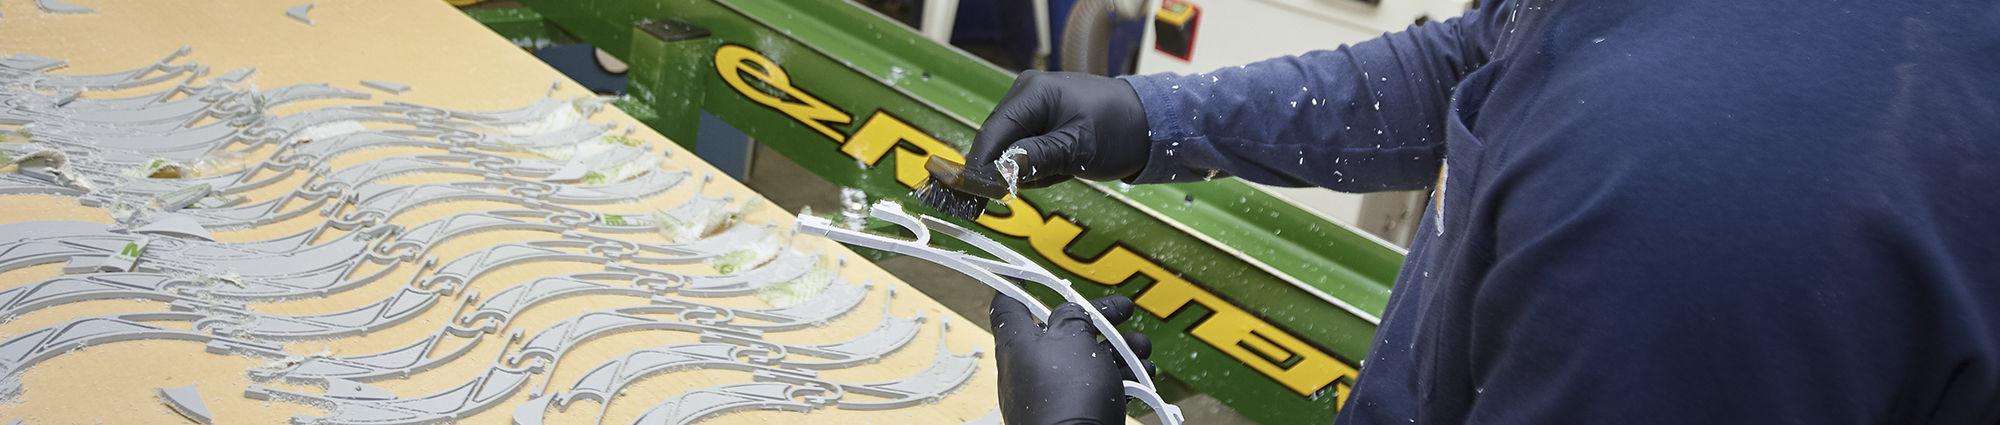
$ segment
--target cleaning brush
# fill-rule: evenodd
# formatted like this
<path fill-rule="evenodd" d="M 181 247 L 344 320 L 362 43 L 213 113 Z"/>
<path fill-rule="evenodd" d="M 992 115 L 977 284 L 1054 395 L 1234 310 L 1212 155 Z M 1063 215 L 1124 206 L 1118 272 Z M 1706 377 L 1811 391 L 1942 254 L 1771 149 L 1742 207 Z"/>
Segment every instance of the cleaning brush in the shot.
<path fill-rule="evenodd" d="M 984 211 L 987 199 L 1001 199 L 1009 195 L 1008 186 L 998 179 L 998 173 L 977 168 L 969 169 L 964 165 L 933 154 L 924 166 L 931 176 L 916 190 L 916 195 L 923 204 L 951 216 L 975 221 Z"/>

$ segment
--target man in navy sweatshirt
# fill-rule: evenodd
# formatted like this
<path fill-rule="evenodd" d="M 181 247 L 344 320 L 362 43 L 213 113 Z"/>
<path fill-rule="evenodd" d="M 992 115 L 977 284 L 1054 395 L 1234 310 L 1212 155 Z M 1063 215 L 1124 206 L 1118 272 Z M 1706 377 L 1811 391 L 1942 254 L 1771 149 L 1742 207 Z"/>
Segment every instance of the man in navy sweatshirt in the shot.
<path fill-rule="evenodd" d="M 1433 196 L 1352 393 L 1335 424 L 1605 423 L 2000 424 L 2000 4 L 1968 1 L 1542 1 L 1494 1 L 1459 18 L 1415 27 L 1355 45 L 1198 74 L 1110 78 L 1061 73 L 1024 72 L 976 137 L 969 163 L 989 163 L 1018 146 L 1028 188 L 1071 178 L 1154 183 L 1192 182 L 1217 172 L 1275 186 L 1317 186 L 1351 192 L 1430 189 Z M 1070 385 L 1079 380 L 1116 380 L 1110 361 L 1075 350 L 1053 352 L 1010 332 L 999 343 L 1003 412 L 1010 424 L 1122 422 L 1114 384 Z M 1033 326 L 1013 301 L 997 297 L 994 322 Z M 1053 327 L 1042 339 L 1091 338 L 1081 326 Z"/>

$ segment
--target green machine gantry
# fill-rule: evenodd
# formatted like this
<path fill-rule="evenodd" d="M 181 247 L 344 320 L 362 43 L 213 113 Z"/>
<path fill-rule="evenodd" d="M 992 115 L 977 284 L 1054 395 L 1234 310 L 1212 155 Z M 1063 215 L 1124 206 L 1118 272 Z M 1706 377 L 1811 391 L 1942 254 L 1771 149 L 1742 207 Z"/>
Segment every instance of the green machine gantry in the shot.
<path fill-rule="evenodd" d="M 1126 295 L 1144 311 L 1122 327 L 1149 335 L 1168 399 L 1200 390 L 1262 424 L 1330 420 L 1344 400 L 1377 325 L 1403 254 L 1399 249 L 1232 178 L 1196 183 L 1142 186 L 1072 181 L 988 206 L 988 214 L 975 221 L 951 220 L 985 233 L 1072 281 L 1084 296 Z M 616 105 L 691 150 L 704 111 L 830 181 L 927 212 L 909 193 L 925 176 L 922 165 L 930 154 L 959 159 L 981 123 L 1010 86 L 1013 75 L 954 48 L 927 40 L 907 27 L 863 7 L 839 0 L 520 0 L 528 9 L 468 11 L 488 26 L 523 45 L 574 37 L 620 57 L 630 65 L 627 96 Z"/>

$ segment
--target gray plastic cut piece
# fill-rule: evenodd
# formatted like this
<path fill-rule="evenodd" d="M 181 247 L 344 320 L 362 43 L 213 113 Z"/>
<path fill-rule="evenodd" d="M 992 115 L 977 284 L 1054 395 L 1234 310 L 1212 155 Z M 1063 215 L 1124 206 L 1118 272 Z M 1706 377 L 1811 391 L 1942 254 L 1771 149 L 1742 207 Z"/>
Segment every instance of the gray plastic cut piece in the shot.
<path fill-rule="evenodd" d="M 412 86 L 400 83 L 386 81 L 362 79 L 359 84 L 366 87 L 393 94 L 402 94 L 412 89 Z"/>
<path fill-rule="evenodd" d="M 80 318 L 29 331 L 0 343 L 0 401 L 12 400 L 24 391 L 19 380 L 20 374 L 41 361 L 81 348 L 103 343 L 137 340 L 181 340 L 208 343 L 211 352 L 227 353 L 260 357 L 280 357 L 284 355 L 282 347 L 232 339 L 199 332 L 181 330 L 142 323 L 135 320 L 188 320 L 199 316 L 182 313 L 141 313 L 119 316 L 104 316 Z"/>
<path fill-rule="evenodd" d="M 663 214 L 685 222 L 693 221 L 705 215 L 734 213 L 729 210 L 730 197 L 711 197 L 698 193 L 682 203 L 667 208 L 655 211 L 656 214 Z M 619 224 L 603 223 L 609 214 L 598 214 L 600 223 L 593 223 L 592 230 L 617 233 L 654 232 L 661 231 L 654 224 L 652 214 L 639 214 L 623 215 L 626 219 L 637 215 L 645 222 Z M 700 232 L 706 233 L 715 229 L 695 229 Z"/>
<path fill-rule="evenodd" d="M 188 239 L 152 238 L 142 252 L 147 260 L 136 264 L 136 269 L 190 275 L 227 271 L 239 273 L 241 285 L 201 285 L 183 281 L 166 288 L 185 295 L 191 294 L 236 301 L 295 299 L 323 295 L 371 282 L 398 268 L 401 262 L 365 254 L 369 232 L 358 232 L 363 237 L 344 238 L 291 252 L 275 253 L 243 249 L 230 249 L 229 245 Z M 64 268 L 69 273 L 87 273 L 95 270 L 100 263 L 121 253 L 134 236 L 110 232 L 105 224 L 85 222 L 51 220 L 0 225 L 0 271 L 55 261 L 67 261 L 73 266 Z M 351 279 L 346 278 L 365 261 L 387 265 L 376 272 Z M 270 261 L 282 257 L 286 261 Z"/>
<path fill-rule="evenodd" d="M 825 407 L 839 397 L 838 387 L 828 384 L 814 384 L 798 385 L 782 382 L 753 382 L 721 385 L 687 391 L 655 405 L 634 421 L 634 425 L 684 425 L 696 423 L 715 416 L 743 410 L 773 410 L 805 413 Z"/>
<path fill-rule="evenodd" d="M 656 306 L 669 306 L 681 311 L 679 316 L 682 320 L 696 323 L 769 332 L 779 332 L 823 326 L 847 314 L 860 305 L 873 282 L 853 286 L 837 276 L 823 292 L 804 302 L 790 306 L 764 309 L 736 308 L 718 306 L 687 300 L 665 297 L 655 297 L 652 302 Z M 641 314 L 646 307 L 629 307 L 622 311 Z M 751 319 L 757 322 L 738 322 L 737 318 Z"/>
<path fill-rule="evenodd" d="M 188 206 L 188 208 L 214 209 L 232 207 L 246 202 L 247 198 L 243 196 L 211 196 L 203 198 Z"/>
<path fill-rule="evenodd" d="M 317 3 L 308 3 L 288 8 L 286 12 L 287 16 L 293 19 L 312 26 L 315 22 L 307 15 L 310 11 Z"/>
<path fill-rule="evenodd" d="M 453 290 L 463 287 L 488 272 L 517 264 L 547 261 L 568 261 L 603 264 L 611 261 L 600 256 L 540 247 L 524 243 L 516 242 L 502 244 L 480 249 L 455 258 L 441 267 L 433 274 L 420 280 L 416 286 L 424 289 Z"/>
<path fill-rule="evenodd" d="M 0 58 L 0 67 L 9 68 L 20 71 L 35 72 L 41 72 L 62 67 L 67 65 L 67 61 L 28 54 L 15 53 L 5 58 Z"/>
<path fill-rule="evenodd" d="M 898 380 L 863 384 L 835 383 L 819 379 L 809 372 L 778 369 L 757 369 L 753 373 L 757 381 L 778 381 L 721 385 L 688 391 L 652 406 L 636 420 L 634 424 L 691 424 L 720 414 L 745 410 L 778 410 L 804 413 L 834 405 L 850 410 L 877 410 L 898 408 L 936 401 L 963 386 L 975 373 L 982 351 L 976 347 L 971 353 L 954 353 L 945 347 L 944 335 L 941 330 L 938 346 L 938 355 L 924 371 Z M 887 400 L 853 401 L 841 399 L 848 392 Z M 948 330 L 949 321 L 944 321 L 940 326 Z"/>
<path fill-rule="evenodd" d="M 735 251 L 767 244 L 773 249 L 778 249 L 784 242 L 774 224 L 756 225 L 745 225 L 740 224 L 731 226 L 719 234 L 687 243 L 672 244 L 632 243 L 638 247 L 638 253 L 656 253 L 670 255 L 663 257 L 644 255 L 634 255 L 626 259 L 643 264 L 684 264 L 700 262 L 710 257 L 728 254 Z M 591 230 L 606 231 L 606 226 L 602 226 L 592 223 Z"/>
<path fill-rule="evenodd" d="M 335 398 L 351 400 L 392 400 L 398 398 L 396 395 L 386 390 L 362 383 L 338 378 L 326 378 L 327 390 L 323 395 L 329 398 Z"/>
<path fill-rule="evenodd" d="M 62 276 L 0 290 L 0 319 L 10 318 L 46 307 L 68 303 L 95 300 L 120 299 L 138 299 L 170 302 L 195 300 L 158 289 L 177 283 L 185 283 L 186 279 L 163 274 L 147 273 L 96 273 L 72 276 Z M 233 306 L 224 301 L 217 304 Z"/>
<path fill-rule="evenodd" d="M 253 399 L 292 402 L 325 408 L 328 414 L 323 416 L 295 415 L 290 421 L 295 424 L 358 425 L 419 425 L 443 423 L 461 420 L 505 401 L 525 385 L 532 373 L 542 369 L 538 363 L 516 368 L 502 366 L 496 361 L 483 374 L 447 390 L 421 396 L 386 400 L 356 400 L 309 394 L 255 385 L 247 386 L 244 396 Z M 519 338 L 521 331 L 517 329 L 509 335 L 510 340 Z"/>
<path fill-rule="evenodd" d="M 382 179 L 406 175 L 424 173 L 447 173 L 477 176 L 485 176 L 493 174 L 493 170 L 486 170 L 437 160 L 449 157 L 441 155 L 414 155 L 376 159 L 344 168 L 329 175 L 313 189 L 323 190 L 370 185 Z"/>
<path fill-rule="evenodd" d="M 552 367 L 570 349 L 594 339 L 616 333 L 652 330 L 667 330 L 698 333 L 708 332 L 732 335 L 748 338 L 758 338 L 763 334 L 757 331 L 728 328 L 623 313 L 614 309 L 588 312 L 572 316 L 547 327 L 525 340 L 518 352 L 508 357 L 508 363 L 517 365 L 537 358 L 549 360 Z"/>
<path fill-rule="evenodd" d="M 839 242 L 912 256 L 946 266 L 974 278 L 1025 305 L 1039 319 L 1045 321 L 1050 311 L 1048 307 L 1002 276 L 1034 282 L 1063 296 L 1065 301 L 1088 305 L 1089 301 L 1071 289 L 1068 281 L 1060 279 L 1021 255 L 981 235 L 953 224 L 928 217 L 921 218 L 905 213 L 897 203 L 883 201 L 873 205 L 871 216 L 903 227 L 916 237 L 908 240 L 841 228 L 824 218 L 801 214 L 794 223 L 801 232 L 822 235 Z M 1141 400 L 1153 407 L 1165 425 L 1179 425 L 1185 421 L 1177 406 L 1164 402 L 1135 354 L 1122 338 L 1106 338 L 1138 380 L 1125 382 L 1124 389 L 1127 395 Z M 931 231 L 940 232 L 973 246 L 1001 260 L 990 260 L 964 253 L 945 250 L 930 245 Z M 1098 331 L 1104 335 L 1118 335 L 1119 331 L 1095 309 L 1085 309 Z"/>
<path fill-rule="evenodd" d="M 555 182 L 573 182 L 581 180 L 586 176 L 588 169 L 586 165 L 582 162 L 582 158 L 573 157 L 572 159 L 563 165 L 561 169 L 552 174 L 543 178 L 544 181 Z"/>
<path fill-rule="evenodd" d="M 498 328 L 506 328 L 515 316 L 532 306 L 562 298 L 585 295 L 619 295 L 644 298 L 656 295 L 656 291 L 634 287 L 618 287 L 584 279 L 638 279 L 638 275 L 622 273 L 578 273 L 574 274 L 542 277 L 523 283 L 513 285 L 496 292 L 493 296 L 480 303 L 473 312 L 463 315 L 458 321 L 459 325 L 470 327 L 482 320 L 492 320 Z"/>
<path fill-rule="evenodd" d="M 110 255 L 132 240 L 131 235 L 121 235 L 105 231 L 105 224 L 73 221 L 38 221 L 0 225 L 0 272 L 33 265 L 59 261 L 84 262 L 84 267 L 74 270 L 65 269 L 65 273 L 87 273 L 96 270 L 94 261 Z"/>
<path fill-rule="evenodd" d="M 212 424 L 213 420 L 197 389 L 197 385 L 192 383 L 184 387 L 172 388 L 155 388 L 154 391 L 161 401 L 177 413 L 201 424 Z"/>
<path fill-rule="evenodd" d="M 194 219 L 185 215 L 171 214 L 160 218 L 149 224 L 133 229 L 134 233 L 149 234 L 198 239 L 213 242 L 215 241 L 211 234 Z"/>
<path fill-rule="evenodd" d="M 553 404 L 557 409 L 565 409 L 579 399 L 591 399 L 600 403 L 600 419 L 612 397 L 634 382 L 657 374 L 696 368 L 715 368 L 756 372 L 787 373 L 810 377 L 813 372 L 772 369 L 751 364 L 773 364 L 785 368 L 816 370 L 836 369 L 874 362 L 902 348 L 913 340 L 924 317 L 921 311 L 913 318 L 898 318 L 892 315 L 885 300 L 882 322 L 867 334 L 845 341 L 820 345 L 792 345 L 711 333 L 703 334 L 704 343 L 669 345 L 638 350 L 602 363 L 579 377 L 568 391 L 558 394 L 554 400 L 543 400 L 518 407 L 514 415 L 516 424 L 539 424 L 543 413 Z M 792 360 L 785 353 L 797 353 L 828 359 L 824 361 Z M 737 358 L 747 358 L 750 363 L 743 363 Z"/>
<path fill-rule="evenodd" d="M 567 229 L 563 226 L 541 222 L 533 222 L 498 215 L 493 211 L 461 213 L 431 220 L 399 232 L 394 239 L 377 246 L 377 252 L 384 255 L 405 251 L 409 255 L 422 255 L 437 244 L 476 233 L 505 230 L 528 230 L 552 232 L 561 232 Z M 526 211 L 530 213 L 546 215 L 544 211 Z"/>
<path fill-rule="evenodd" d="M 425 247 L 475 233 L 504 230 L 525 230 L 561 233 L 573 226 L 560 223 L 564 211 L 534 210 L 489 210 L 459 213 L 428 221 L 398 232 L 392 244 L 399 248 Z"/>
<path fill-rule="evenodd" d="M 328 313 L 290 316 L 252 312 L 238 309 L 214 308 L 203 310 L 201 306 L 178 302 L 174 308 L 179 311 L 201 311 L 210 317 L 195 322 L 194 328 L 216 334 L 240 338 L 273 341 L 286 341 L 326 339 L 365 334 L 404 322 L 414 318 L 435 305 L 439 297 L 438 293 L 405 287 L 391 296 L 355 309 Z M 475 297 L 467 296 L 465 301 L 469 302 Z"/>
<path fill-rule="evenodd" d="M 688 169 L 670 171 L 660 168 L 655 163 L 653 168 L 643 174 L 624 181 L 594 186 L 559 185 L 552 187 L 546 183 L 523 180 L 514 181 L 517 186 L 529 186 L 510 189 L 510 193 L 541 199 L 561 204 L 578 205 L 624 203 L 635 202 L 664 193 L 675 187 L 693 173 Z"/>
<path fill-rule="evenodd" d="M 512 415 L 512 425 L 541 425 L 543 416 L 549 408 L 557 394 L 551 393 L 532 397 L 526 402 L 516 407 Z"/>
<path fill-rule="evenodd" d="M 491 151 L 507 151 L 519 149 L 534 150 L 547 150 L 573 146 L 597 138 L 613 127 L 611 123 L 600 124 L 584 121 L 561 129 L 548 132 L 532 134 L 493 134 L 448 128 L 442 129 L 450 132 L 436 136 L 441 139 L 458 141 L 469 147 Z"/>
<path fill-rule="evenodd" d="M 116 90 L 149 85 L 174 79 L 188 72 L 197 70 L 203 66 L 191 62 L 178 65 L 171 65 L 167 63 L 191 52 L 191 47 L 183 46 L 162 59 L 151 64 L 130 70 L 103 74 L 85 75 L 67 75 L 34 73 L 23 76 L 10 76 L 4 70 L 0 70 L 0 79 L 12 78 L 23 80 L 22 84 L 47 90 L 75 89 L 88 90 Z"/>
<path fill-rule="evenodd" d="M 784 345 L 785 352 L 802 354 L 826 360 L 805 360 L 787 357 L 779 361 L 782 366 L 788 368 L 820 370 L 838 369 L 876 362 L 906 346 L 914 340 L 925 317 L 920 309 L 915 316 L 907 318 L 896 317 L 889 310 L 896 288 L 892 286 L 887 289 L 882 313 L 883 319 L 867 333 L 845 341 L 814 345 Z"/>
<path fill-rule="evenodd" d="M 425 338 L 404 346 L 376 353 L 347 356 L 311 357 L 277 368 L 253 368 L 247 373 L 254 379 L 260 381 L 281 380 L 292 383 L 325 385 L 333 379 L 368 381 L 407 376 L 433 368 L 454 360 L 478 346 L 484 333 L 477 329 L 467 329 L 448 326 Z M 449 351 L 439 349 L 449 337 L 472 339 Z"/>
<path fill-rule="evenodd" d="M 769 367 L 740 362 L 735 359 L 750 353 L 758 353 L 766 350 L 729 343 L 691 343 L 669 345 L 638 350 L 610 359 L 581 375 L 568 391 L 555 394 L 554 407 L 565 410 L 578 399 L 589 399 L 599 403 L 598 417 L 600 422 L 612 399 L 632 383 L 657 375 L 677 371 L 695 369 L 722 369 L 752 372 L 763 371 L 778 371 Z M 528 422 L 517 419 L 515 423 L 540 423 L 541 415 L 550 405 L 536 405 L 531 403 L 517 408 L 516 418 L 534 418 Z M 808 377 L 813 376 L 811 372 L 796 372 Z"/>
<path fill-rule="evenodd" d="M 508 110 L 490 111 L 465 111 L 440 108 L 392 100 L 383 102 L 385 106 L 405 108 L 411 110 L 421 110 L 423 115 L 430 115 L 459 120 L 446 122 L 456 124 L 468 123 L 481 127 L 493 127 L 520 124 L 528 124 L 546 120 L 563 112 L 563 108 L 571 108 L 580 116 L 590 116 L 609 103 L 612 97 L 580 96 L 567 99 L 544 98 L 523 107 Z"/>
<path fill-rule="evenodd" d="M 774 283 L 793 280 L 806 273 L 816 264 L 815 258 L 823 256 L 823 252 L 817 251 L 812 254 L 805 254 L 786 246 L 775 259 L 760 267 L 732 275 L 708 275 L 688 276 L 688 281 L 677 290 L 678 294 L 695 297 L 727 297 L 753 294 L 758 288 Z"/>
<path fill-rule="evenodd" d="M 961 387 L 973 377 L 978 366 L 978 359 L 984 351 L 976 345 L 971 352 L 962 354 L 953 352 L 946 347 L 945 334 L 952 324 L 948 317 L 941 320 L 936 356 L 931 365 L 924 370 L 910 376 L 897 380 L 864 384 L 840 384 L 846 392 L 883 398 L 887 400 L 856 401 L 843 399 L 837 402 L 840 408 L 851 410 L 884 410 L 902 408 L 925 403 L 935 403 Z"/>
<path fill-rule="evenodd" d="M 177 211 L 206 197 L 212 192 L 212 186 L 207 183 L 202 183 L 159 195 L 156 199 L 167 211 Z"/>
<path fill-rule="evenodd" d="M 85 14 L 97 12 L 97 8 L 78 6 L 69 4 L 55 0 L 36 0 L 37 6 L 46 13 L 57 14 Z"/>

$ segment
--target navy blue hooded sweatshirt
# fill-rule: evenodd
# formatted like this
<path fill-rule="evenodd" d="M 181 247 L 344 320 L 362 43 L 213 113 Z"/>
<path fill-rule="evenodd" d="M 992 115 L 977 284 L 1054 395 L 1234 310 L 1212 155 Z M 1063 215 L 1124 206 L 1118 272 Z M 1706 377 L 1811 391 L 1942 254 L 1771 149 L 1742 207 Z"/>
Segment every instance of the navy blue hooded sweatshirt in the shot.
<path fill-rule="evenodd" d="M 1988 424 L 2000 422 L 2000 77 L 2000 7 L 1991 2 L 1927 1 L 1495 1 L 1460 18 L 1419 26 L 1354 45 L 1199 74 L 1128 77 L 1145 107 L 1155 144 L 1140 183 L 1192 181 L 1217 170 L 1261 183 L 1358 191 L 1432 189 L 1434 194 L 1353 391 L 1336 423 L 1899 424 Z"/>

